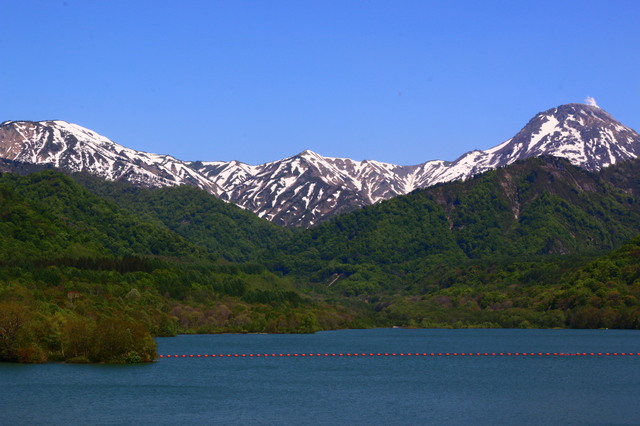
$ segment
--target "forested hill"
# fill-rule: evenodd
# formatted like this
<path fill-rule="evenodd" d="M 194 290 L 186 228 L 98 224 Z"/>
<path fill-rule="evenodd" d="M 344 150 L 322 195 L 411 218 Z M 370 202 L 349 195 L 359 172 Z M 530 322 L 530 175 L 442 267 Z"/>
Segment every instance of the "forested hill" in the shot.
<path fill-rule="evenodd" d="M 452 264 L 470 259 L 587 253 L 614 249 L 640 232 L 640 204 L 635 196 L 614 187 L 600 176 L 575 167 L 564 160 L 549 157 L 529 160 L 479 175 L 467 181 L 442 184 L 374 205 L 337 218 L 297 236 L 296 240 L 282 248 L 286 254 L 273 257 L 273 267 L 287 273 L 306 274 L 318 280 L 338 280 L 334 283 L 345 289 L 366 287 L 375 292 L 388 286 L 404 285 L 429 272 L 432 265 Z"/>
<path fill-rule="evenodd" d="M 638 179 L 637 169 L 626 163 L 596 174 L 576 168 L 564 160 L 549 157 L 528 160 L 479 175 L 467 181 L 444 184 L 425 189 L 341 216 L 302 234 L 272 261 L 272 268 L 289 274 L 309 277 L 330 291 L 369 303 L 376 316 L 394 324 L 419 326 L 584 327 L 639 327 L 640 282 L 629 255 L 627 265 L 611 264 L 605 256 L 600 262 L 610 265 L 587 284 L 576 271 L 597 271 L 584 265 L 640 234 L 640 203 L 627 184 Z M 621 181 L 617 167 L 624 169 L 625 186 L 617 189 L 615 176 Z"/>
<path fill-rule="evenodd" d="M 604 181 L 625 192 L 636 196 L 640 196 L 640 159 L 636 159 L 624 162 L 623 162 L 615 166 L 603 169 L 599 175 Z"/>
<path fill-rule="evenodd" d="M 399 325 L 429 327 L 607 327 L 640 328 L 640 278 L 637 264 L 640 212 L 636 183 L 640 181 L 638 161 L 619 164 L 594 175 L 557 158 L 534 158 L 482 174 L 466 181 L 442 184 L 360 209 L 308 230 L 283 229 L 195 188 L 138 189 L 84 175 L 68 176 L 48 169 L 27 175 L 3 173 L 0 178 L 0 359 L 16 361 L 131 362 L 150 360 L 156 355 L 152 336 L 189 332 L 311 332 L 322 329 Z M 3 170 L 27 170 L 5 162 Z"/>
<path fill-rule="evenodd" d="M 267 251 L 272 250 L 288 241 L 295 231 L 272 223 L 234 205 L 220 200 L 204 191 L 190 186 L 184 186 L 153 189 L 135 187 L 126 183 L 106 181 L 87 173 L 72 174 L 74 179 L 94 194 L 103 198 L 134 214 L 167 228 L 206 250 L 208 254 L 231 261 L 256 261 Z"/>
<path fill-rule="evenodd" d="M 145 221 L 138 216 L 90 193 L 62 174 L 52 171 L 44 171 L 23 177 L 7 173 L 0 175 L 0 204 L 2 220 L 0 224 L 0 261 L 16 265 L 29 260 L 107 256 L 154 255 L 181 257 L 202 256 L 206 253 L 199 247 L 163 227 Z"/>
<path fill-rule="evenodd" d="M 352 327 L 363 323 L 345 308 L 330 306 L 318 298 L 314 300 L 299 291 L 292 280 L 272 273 L 257 263 L 231 263 L 220 258 L 207 246 L 191 242 L 169 228 L 160 219 L 122 208 L 106 198 L 96 196 L 65 175 L 52 171 L 42 171 L 26 176 L 7 173 L 0 175 L 0 360 L 30 362 L 61 360 L 72 362 L 129 362 L 152 361 L 155 356 L 155 343 L 151 337 L 180 333 L 249 332 L 311 332 L 321 329 Z M 229 252 L 244 257 L 255 249 L 250 240 L 239 239 Z M 260 230 L 248 226 L 247 235 Z M 183 199 L 181 190 L 176 189 L 177 199 Z M 249 249 L 241 251 L 244 243 Z"/>

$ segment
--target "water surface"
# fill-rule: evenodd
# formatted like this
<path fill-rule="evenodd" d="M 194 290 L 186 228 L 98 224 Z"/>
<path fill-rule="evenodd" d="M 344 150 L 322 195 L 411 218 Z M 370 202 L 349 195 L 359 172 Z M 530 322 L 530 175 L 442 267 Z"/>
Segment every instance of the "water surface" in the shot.
<path fill-rule="evenodd" d="M 152 364 L 131 366 L 66 365 L 62 364 L 28 365 L 0 364 L 0 424 L 412 424 L 639 424 L 637 391 L 640 387 L 640 356 L 590 357 L 505 356 L 501 357 L 299 357 L 163 358 Z M 322 332 L 311 335 L 203 335 L 158 339 L 159 354 L 383 353 L 556 352 L 572 353 L 609 352 L 640 352 L 640 333 L 636 331 L 608 330 L 432 330 L 377 329 Z"/>

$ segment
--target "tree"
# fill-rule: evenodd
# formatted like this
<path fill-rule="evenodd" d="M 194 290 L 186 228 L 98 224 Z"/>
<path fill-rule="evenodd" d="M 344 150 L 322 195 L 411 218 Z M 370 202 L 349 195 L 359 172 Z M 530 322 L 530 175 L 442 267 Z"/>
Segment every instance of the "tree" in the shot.
<path fill-rule="evenodd" d="M 11 361 L 19 360 L 19 349 L 27 344 L 28 337 L 24 331 L 32 316 L 31 312 L 22 303 L 11 301 L 0 302 L 0 360 Z"/>

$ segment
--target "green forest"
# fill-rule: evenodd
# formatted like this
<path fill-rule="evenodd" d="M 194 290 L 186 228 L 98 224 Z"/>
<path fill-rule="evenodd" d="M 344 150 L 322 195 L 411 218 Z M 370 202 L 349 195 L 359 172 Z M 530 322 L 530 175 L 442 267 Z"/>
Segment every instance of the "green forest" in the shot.
<path fill-rule="evenodd" d="M 585 172 L 558 158 L 537 158 L 481 174 L 469 180 L 438 185 L 336 217 L 311 229 L 284 229 L 191 186 L 145 189 L 81 174 L 67 175 L 50 169 L 29 174 L 5 173 L 0 174 L 0 360 L 23 362 L 45 361 L 127 363 L 148 362 L 156 358 L 154 337 L 190 333 L 307 333 L 331 329 L 400 326 L 405 327 L 640 328 L 640 204 L 637 192 L 640 162 L 632 161 L 594 173 Z"/>

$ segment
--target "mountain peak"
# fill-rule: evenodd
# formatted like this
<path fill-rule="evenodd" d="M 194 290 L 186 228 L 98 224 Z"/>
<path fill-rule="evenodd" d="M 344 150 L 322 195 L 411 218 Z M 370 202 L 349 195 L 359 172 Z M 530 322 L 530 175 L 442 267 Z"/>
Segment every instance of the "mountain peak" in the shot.
<path fill-rule="evenodd" d="M 294 157 L 309 158 L 324 158 L 319 154 L 311 150 L 307 149 L 294 156 Z"/>
<path fill-rule="evenodd" d="M 0 158 L 36 164 L 46 164 L 72 171 L 84 170 L 110 180 L 123 180 L 138 186 L 156 187 L 186 184 L 198 187 L 281 225 L 308 227 L 328 219 L 332 216 L 439 183 L 467 179 L 475 175 L 531 157 L 550 156 L 565 158 L 578 167 L 592 171 L 640 156 L 640 135 L 614 119 L 594 102 L 587 104 L 569 103 L 538 113 L 512 138 L 490 149 L 470 151 L 451 162 L 429 161 L 413 166 L 401 166 L 373 161 L 355 161 L 348 158 L 325 157 L 308 149 L 288 158 L 259 165 L 249 165 L 235 161 L 181 161 L 169 156 L 152 154 L 125 148 L 86 128 L 60 120 L 38 122 L 20 121 L 6 121 L 0 128 Z"/>
<path fill-rule="evenodd" d="M 45 164 L 73 172 L 85 171 L 109 180 L 123 180 L 138 186 L 157 187 L 186 184 L 200 187 L 217 194 L 218 189 L 216 185 L 184 163 L 169 156 L 145 153 L 124 147 L 84 127 L 61 120 L 39 121 L 12 121 L 3 123 L 0 133 L 0 158 L 32 164 Z"/>
<path fill-rule="evenodd" d="M 525 158 L 546 155 L 567 158 L 572 164 L 588 170 L 595 171 L 618 162 L 638 157 L 640 153 L 640 135 L 633 130 L 624 126 L 613 118 L 604 110 L 594 105 L 572 103 L 559 106 L 540 113 L 533 117 L 521 131 L 497 152 L 507 158 Z"/>
<path fill-rule="evenodd" d="M 606 117 L 609 119 L 613 120 L 610 114 L 600 107 L 596 105 L 592 105 L 579 103 L 571 103 L 567 104 L 564 104 L 554 108 L 552 108 L 540 114 L 552 114 L 556 115 L 577 114 L 581 114 L 591 116 Z"/>

